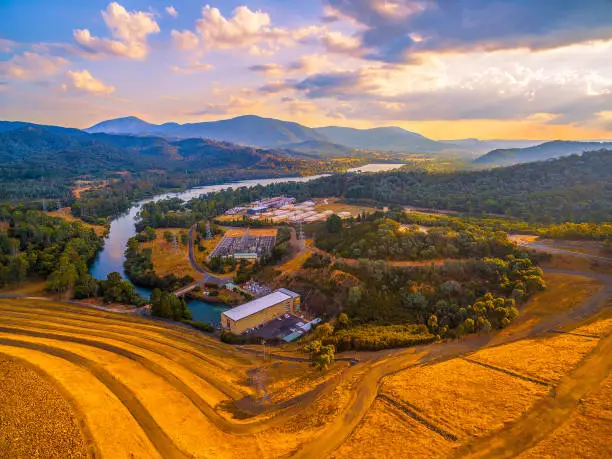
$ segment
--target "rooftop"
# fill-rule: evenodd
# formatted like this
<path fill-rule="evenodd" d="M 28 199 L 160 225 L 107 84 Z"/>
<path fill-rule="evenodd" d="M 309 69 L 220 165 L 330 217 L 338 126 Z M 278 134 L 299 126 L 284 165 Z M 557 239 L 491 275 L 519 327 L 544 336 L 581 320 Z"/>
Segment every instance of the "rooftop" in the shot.
<path fill-rule="evenodd" d="M 299 295 L 287 289 L 279 289 L 267 295 L 231 309 L 222 313 L 223 315 L 234 321 L 240 320 L 267 308 L 292 298 L 297 298 Z"/>

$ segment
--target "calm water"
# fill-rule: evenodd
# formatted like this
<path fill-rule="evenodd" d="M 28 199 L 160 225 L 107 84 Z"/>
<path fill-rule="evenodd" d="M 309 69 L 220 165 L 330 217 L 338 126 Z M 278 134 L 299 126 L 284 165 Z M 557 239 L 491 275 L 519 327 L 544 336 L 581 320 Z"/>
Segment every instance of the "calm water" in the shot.
<path fill-rule="evenodd" d="M 125 258 L 124 253 L 129 239 L 136 235 L 135 223 L 138 212 L 145 203 L 176 197 L 186 201 L 211 192 L 221 191 L 230 188 L 248 187 L 293 181 L 304 182 L 325 176 L 317 175 L 308 177 L 249 180 L 194 188 L 178 193 L 166 193 L 137 203 L 126 212 L 113 220 L 103 248 L 92 265 L 89 273 L 97 279 L 106 279 L 108 274 L 112 272 L 118 272 L 125 278 L 125 273 L 123 265 Z M 195 320 L 206 322 L 215 325 L 220 324 L 220 313 L 228 308 L 217 305 L 212 305 L 202 301 L 192 300 L 188 305 L 193 314 Z M 145 298 L 149 298 L 151 290 L 136 286 L 136 290 Z"/>
<path fill-rule="evenodd" d="M 293 181 L 298 182 L 307 182 L 327 175 L 316 175 L 307 177 L 287 178 L 256 179 L 192 188 L 183 192 L 163 194 L 138 202 L 125 213 L 114 219 L 111 223 L 110 230 L 102 250 L 98 255 L 89 272 L 97 279 L 106 279 L 108 274 L 112 272 L 118 272 L 125 278 L 125 273 L 123 265 L 125 258 L 124 253 L 128 240 L 136 234 L 135 226 L 137 214 L 145 203 L 171 198 L 177 198 L 187 201 L 208 193 L 220 191 L 231 188 L 248 187 Z M 219 325 L 221 312 L 228 309 L 222 306 L 209 304 L 204 301 L 189 301 L 189 308 L 192 312 L 195 320 L 206 322 L 215 325 Z M 357 170 L 364 172 L 379 172 L 399 168 L 403 164 L 369 164 L 349 171 L 353 172 Z M 144 298 L 149 298 L 151 290 L 140 287 L 135 288 Z"/>

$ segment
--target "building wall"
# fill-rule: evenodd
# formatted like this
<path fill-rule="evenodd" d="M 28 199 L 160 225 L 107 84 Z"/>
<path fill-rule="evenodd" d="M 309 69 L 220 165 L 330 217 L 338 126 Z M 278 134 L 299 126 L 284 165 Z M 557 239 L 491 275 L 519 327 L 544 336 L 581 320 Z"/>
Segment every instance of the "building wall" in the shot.
<path fill-rule="evenodd" d="M 249 329 L 268 322 L 277 318 L 287 313 L 296 314 L 300 309 L 300 299 L 299 297 L 295 299 L 288 299 L 244 318 L 236 321 L 230 319 L 222 313 L 222 328 L 227 329 L 232 333 L 238 335 Z"/>

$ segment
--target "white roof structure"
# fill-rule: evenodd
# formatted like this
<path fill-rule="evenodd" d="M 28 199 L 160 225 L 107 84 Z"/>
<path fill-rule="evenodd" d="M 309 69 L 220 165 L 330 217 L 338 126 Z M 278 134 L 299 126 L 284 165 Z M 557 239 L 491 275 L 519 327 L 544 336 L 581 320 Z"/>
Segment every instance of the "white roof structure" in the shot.
<path fill-rule="evenodd" d="M 277 304 L 290 299 L 299 297 L 299 295 L 287 289 L 281 288 L 267 295 L 231 309 L 222 313 L 222 314 L 232 320 L 237 321 L 273 306 Z"/>

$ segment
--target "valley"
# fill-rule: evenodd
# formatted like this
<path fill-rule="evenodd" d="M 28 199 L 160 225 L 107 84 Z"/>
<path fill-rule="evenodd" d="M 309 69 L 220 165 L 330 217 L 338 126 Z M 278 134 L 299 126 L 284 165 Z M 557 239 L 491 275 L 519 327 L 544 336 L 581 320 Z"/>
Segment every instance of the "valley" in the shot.
<path fill-rule="evenodd" d="M 612 459 L 612 18 L 612 2 L 600 0 L 537 2 L 525 0 L 295 0 L 195 1 L 117 0 L 97 1 L 0 1 L 0 459 L 358 459 L 543 459 Z"/>

